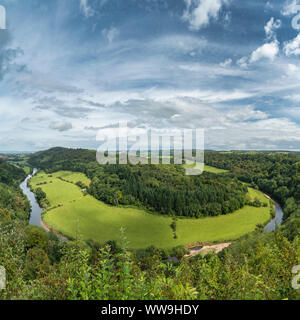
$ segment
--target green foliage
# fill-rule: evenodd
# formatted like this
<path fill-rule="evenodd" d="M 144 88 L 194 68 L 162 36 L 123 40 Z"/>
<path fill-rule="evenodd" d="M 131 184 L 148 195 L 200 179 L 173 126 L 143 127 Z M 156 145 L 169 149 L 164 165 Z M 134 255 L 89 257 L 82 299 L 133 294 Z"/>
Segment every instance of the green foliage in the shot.
<path fill-rule="evenodd" d="M 21 190 L 18 185 L 21 181 L 27 175 L 23 170 L 12 165 L 7 163 L 0 159 L 0 220 L 8 221 L 18 219 L 23 220 L 27 220 L 29 217 L 30 208 L 30 204 L 27 198 L 22 194 Z"/>
<path fill-rule="evenodd" d="M 183 246 L 179 246 L 175 247 L 169 252 L 170 256 L 177 257 L 175 258 L 182 259 L 184 255 L 188 254 L 190 252 Z"/>
<path fill-rule="evenodd" d="M 17 186 L 19 182 L 25 178 L 26 176 L 26 172 L 22 169 L 10 164 L 5 162 L 4 160 L 0 159 L 0 183 L 3 183 L 7 185 L 13 186 Z"/>
<path fill-rule="evenodd" d="M 27 249 L 38 248 L 45 250 L 47 250 L 47 235 L 46 231 L 42 228 L 34 225 L 28 225 L 25 230 L 26 245 Z"/>
<path fill-rule="evenodd" d="M 24 278 L 27 280 L 32 280 L 42 278 L 49 273 L 50 267 L 50 262 L 48 257 L 44 250 L 40 248 L 32 248 L 27 251 L 24 268 Z"/>
<path fill-rule="evenodd" d="M 29 218 L 30 204 L 28 200 L 21 192 L 20 188 L 10 186 L 0 183 L 0 219 L 8 221 L 17 219 L 26 220 Z"/>
<path fill-rule="evenodd" d="M 42 201 L 42 200 L 46 199 L 46 194 L 40 187 L 36 189 L 35 192 L 36 198 L 40 204 Z"/>
<path fill-rule="evenodd" d="M 299 262 L 299 238 L 288 240 L 280 230 L 275 233 L 253 233 L 224 250 L 223 255 L 209 254 L 203 257 L 185 258 L 173 265 L 165 262 L 166 253 L 157 248 L 152 247 L 134 254 L 127 250 L 126 240 L 123 235 L 122 247 L 114 253 L 108 245 L 102 245 L 97 248 L 95 259 L 91 259 L 92 251 L 80 242 L 63 245 L 61 259 L 52 265 L 46 251 L 38 247 L 26 249 L 25 227 L 15 222 L 0 226 L 0 263 L 7 268 L 8 278 L 8 289 L 0 294 L 1 299 L 59 299 L 86 300 L 119 299 L 123 300 L 134 299 L 146 300 L 151 299 L 214 299 L 297 299 L 297 292 L 291 286 L 291 268 Z M 184 248 L 177 248 L 171 253 L 180 257 L 185 253 Z M 11 240 L 15 245 L 11 247 Z"/>
<path fill-rule="evenodd" d="M 112 166 L 105 166 L 93 173 L 92 181 L 90 186 L 89 191 L 94 197 L 100 200 L 113 205 L 123 204 L 142 205 L 147 208 L 163 214 L 198 218 L 206 216 L 216 216 L 230 213 L 241 208 L 245 205 L 245 196 L 248 188 L 238 181 L 227 176 L 208 173 L 198 176 L 186 176 L 182 167 L 173 165 L 155 166 L 134 166 L 114 165 Z"/>
<path fill-rule="evenodd" d="M 82 172 L 86 164 L 90 162 L 94 162 L 96 158 L 96 153 L 97 152 L 83 149 L 71 149 L 56 147 L 58 148 L 53 148 L 46 151 L 37 152 L 29 157 L 28 163 L 33 167 L 41 169 L 47 172 L 53 172 L 62 170 L 66 170 L 77 171 Z"/>

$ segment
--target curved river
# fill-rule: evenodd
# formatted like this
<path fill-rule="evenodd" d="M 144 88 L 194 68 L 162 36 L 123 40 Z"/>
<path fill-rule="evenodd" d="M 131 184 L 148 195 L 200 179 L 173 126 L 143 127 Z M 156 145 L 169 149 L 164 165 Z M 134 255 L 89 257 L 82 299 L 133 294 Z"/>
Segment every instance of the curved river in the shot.
<path fill-rule="evenodd" d="M 29 223 L 35 225 L 42 226 L 41 214 L 43 210 L 39 205 L 36 199 L 34 194 L 30 189 L 27 184 L 30 179 L 37 173 L 37 169 L 34 169 L 32 175 L 28 175 L 24 181 L 20 184 L 20 187 L 25 195 L 26 195 L 30 202 L 31 206 L 30 220 Z"/>
<path fill-rule="evenodd" d="M 284 214 L 282 209 L 280 205 L 276 202 L 274 202 L 275 204 L 275 208 L 276 214 L 274 218 L 265 226 L 265 230 L 271 232 L 271 231 L 275 231 L 276 227 L 276 225 L 280 226 L 282 223 L 283 218 L 283 214 Z"/>
<path fill-rule="evenodd" d="M 28 180 L 29 180 L 37 173 L 37 169 L 34 169 L 32 175 L 28 175 L 26 179 L 20 184 L 20 186 L 23 192 L 27 197 L 29 200 L 31 204 L 31 210 L 30 219 L 29 223 L 34 225 L 41 226 L 42 226 L 42 223 L 41 214 L 43 210 L 39 205 L 37 201 L 36 200 L 34 193 L 33 194 L 27 184 Z M 275 218 L 274 218 L 265 226 L 265 230 L 269 232 L 273 231 L 276 229 L 276 225 L 281 225 L 282 223 L 283 215 L 283 211 L 279 204 L 275 202 L 275 209 L 276 213 Z"/>

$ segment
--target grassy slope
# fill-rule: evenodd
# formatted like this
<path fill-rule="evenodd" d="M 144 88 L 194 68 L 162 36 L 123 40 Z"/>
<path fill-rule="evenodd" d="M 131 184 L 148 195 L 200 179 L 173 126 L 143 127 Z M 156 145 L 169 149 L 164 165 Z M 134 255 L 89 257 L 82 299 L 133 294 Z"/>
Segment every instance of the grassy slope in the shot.
<path fill-rule="evenodd" d="M 112 207 L 105 204 L 88 195 L 84 197 L 79 187 L 73 184 L 59 180 L 59 176 L 69 181 L 77 182 L 78 180 L 88 183 L 88 180 L 82 173 L 61 172 L 53 173 L 52 177 L 42 172 L 33 178 L 31 184 L 35 189 L 38 183 L 46 181 L 47 184 L 39 185 L 46 193 L 52 207 L 62 204 L 63 206 L 48 212 L 43 216 L 44 221 L 50 226 L 64 235 L 74 238 L 78 235 L 83 239 L 93 239 L 100 242 L 111 240 L 120 240 L 120 227 L 126 227 L 126 235 L 130 243 L 130 248 L 144 248 L 150 245 L 154 245 L 164 248 L 170 248 L 179 245 L 186 245 L 194 241 L 207 242 L 213 242 L 236 239 L 242 235 L 253 230 L 258 223 L 265 223 L 270 219 L 269 208 L 261 208 L 245 207 L 230 215 L 200 219 L 177 219 L 177 231 L 178 239 L 173 239 L 170 225 L 172 221 L 169 217 L 150 214 L 143 210 L 139 209 L 123 207 Z M 262 193 L 256 190 L 249 189 L 251 197 L 258 196 L 262 201 L 269 202 Z"/>
<path fill-rule="evenodd" d="M 221 169 L 213 167 L 206 165 L 205 164 L 204 171 L 218 174 L 223 173 L 225 173 L 229 171 L 227 170 Z"/>
<path fill-rule="evenodd" d="M 204 171 L 213 173 L 218 174 L 225 173 L 229 171 L 227 170 L 221 169 L 214 167 L 209 166 L 205 164 L 204 167 Z M 193 168 L 195 169 L 200 168 L 202 167 L 198 165 L 198 162 L 195 166 L 192 161 L 188 160 L 186 160 L 185 168 Z"/>

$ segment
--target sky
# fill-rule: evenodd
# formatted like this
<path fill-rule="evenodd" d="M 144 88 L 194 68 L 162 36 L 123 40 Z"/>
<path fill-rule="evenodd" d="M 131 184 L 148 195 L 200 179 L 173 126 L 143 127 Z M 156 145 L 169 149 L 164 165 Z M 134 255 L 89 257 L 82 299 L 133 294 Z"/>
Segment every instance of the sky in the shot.
<path fill-rule="evenodd" d="M 99 129 L 113 127 L 118 120 L 127 121 L 131 128 L 163 128 L 167 130 L 177 128 L 200 128 L 205 130 L 205 148 L 218 150 L 245 149 L 260 149 L 300 150 L 300 1 L 269 0 L 94 0 L 0 0 L 6 11 L 6 30 L 0 30 L 0 150 L 36 151 L 56 146 L 92 148 L 98 148 L 97 133 Z"/>

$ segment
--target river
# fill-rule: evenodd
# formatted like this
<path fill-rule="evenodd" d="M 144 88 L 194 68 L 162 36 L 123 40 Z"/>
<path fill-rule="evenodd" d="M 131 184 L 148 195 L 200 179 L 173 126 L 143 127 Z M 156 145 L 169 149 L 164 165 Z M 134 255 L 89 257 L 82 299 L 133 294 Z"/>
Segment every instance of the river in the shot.
<path fill-rule="evenodd" d="M 276 225 L 280 226 L 282 223 L 283 218 L 283 214 L 284 214 L 282 209 L 280 205 L 276 202 L 275 203 L 275 210 L 276 214 L 274 218 L 265 226 L 265 230 L 270 232 L 275 230 L 276 229 Z"/>
<path fill-rule="evenodd" d="M 28 175 L 24 181 L 20 184 L 20 186 L 23 192 L 27 197 L 29 200 L 31 204 L 31 210 L 30 219 L 29 223 L 33 225 L 42 226 L 42 223 L 41 214 L 43 210 L 39 205 L 37 201 L 36 200 L 34 193 L 33 194 L 27 184 L 28 180 L 29 180 L 37 173 L 37 169 L 34 169 L 32 175 Z M 283 215 L 283 211 L 279 204 L 275 202 L 275 209 L 276 213 L 275 218 L 274 218 L 265 226 L 265 230 L 269 232 L 274 231 L 276 228 L 276 224 L 281 225 L 282 223 Z"/>
<path fill-rule="evenodd" d="M 26 195 L 30 202 L 31 206 L 30 220 L 29 223 L 33 225 L 42 226 L 41 214 L 43 210 L 39 205 L 36 199 L 34 194 L 30 189 L 27 184 L 30 179 L 37 173 L 37 169 L 34 169 L 32 175 L 28 175 L 24 181 L 20 184 L 20 187 L 25 195 Z"/>

